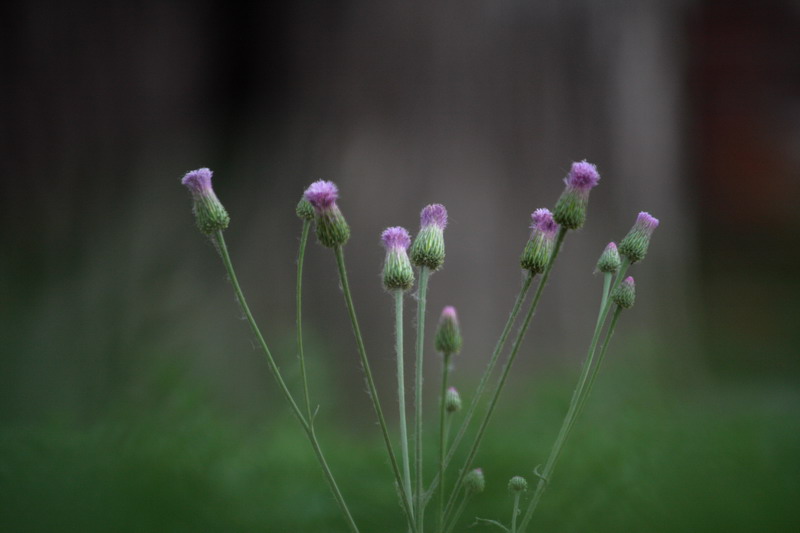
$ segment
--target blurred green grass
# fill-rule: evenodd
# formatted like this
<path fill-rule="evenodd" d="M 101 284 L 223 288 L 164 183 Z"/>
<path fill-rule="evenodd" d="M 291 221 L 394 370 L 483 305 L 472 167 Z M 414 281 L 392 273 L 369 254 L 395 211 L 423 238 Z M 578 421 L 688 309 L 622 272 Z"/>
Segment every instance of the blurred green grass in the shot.
<path fill-rule="evenodd" d="M 155 395 L 127 397 L 108 405 L 100 417 L 86 422 L 62 416 L 27 425 L 19 423 L 0 429 L 0 531 L 68 531 L 96 532 L 189 531 L 345 532 L 345 528 L 301 431 L 289 415 L 258 422 L 223 411 L 213 393 L 183 372 L 166 372 L 159 376 Z M 696 386 L 658 385 L 645 365 L 611 365 L 601 376 L 593 396 L 570 441 L 532 524 L 532 531 L 566 532 L 585 531 L 796 531 L 800 522 L 800 458 L 800 400 L 794 388 L 769 382 L 762 386 L 706 382 Z M 545 459 L 567 406 L 574 380 L 572 370 L 540 377 L 534 383 L 509 390 L 477 461 L 487 475 L 487 490 L 471 505 L 456 531 L 492 531 L 486 524 L 469 528 L 476 516 L 509 522 L 511 501 L 505 489 L 509 477 L 524 474 L 533 485 L 532 469 Z M 402 519 L 378 431 L 358 435 L 351 426 L 320 422 L 319 431 L 325 451 L 359 525 L 364 532 L 403 532 Z"/>

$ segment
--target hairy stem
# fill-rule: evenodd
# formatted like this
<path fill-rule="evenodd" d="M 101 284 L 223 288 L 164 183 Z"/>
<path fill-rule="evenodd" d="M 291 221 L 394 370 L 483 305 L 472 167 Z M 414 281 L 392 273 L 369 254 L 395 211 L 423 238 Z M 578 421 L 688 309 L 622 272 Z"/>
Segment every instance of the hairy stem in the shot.
<path fill-rule="evenodd" d="M 445 466 L 444 464 L 446 451 L 447 431 L 447 427 L 445 405 L 445 398 L 447 390 L 447 386 L 449 370 L 449 366 L 451 354 L 445 353 L 443 356 L 442 378 L 440 400 L 440 415 L 439 456 L 439 478 L 441 481 L 439 485 L 439 504 L 438 523 L 439 531 L 442 530 L 444 517 L 444 479 Z"/>
<path fill-rule="evenodd" d="M 403 481 L 400 469 L 392 446 L 387 424 L 381 406 L 370 367 L 354 306 L 348 280 L 342 246 L 338 246 L 334 249 L 336 258 L 340 281 L 353 331 L 356 341 L 359 355 L 367 383 L 370 397 L 379 422 L 390 462 L 398 487 L 403 487 Z M 414 533 L 418 532 L 417 525 L 410 500 L 407 497 L 405 491 L 400 490 L 401 502 L 406 513 L 409 526 Z"/>
<path fill-rule="evenodd" d="M 423 266 L 420 269 L 418 295 L 417 318 L 416 358 L 415 369 L 415 485 L 415 515 L 418 519 L 418 530 L 422 533 L 424 525 L 423 520 L 423 444 L 422 440 L 423 412 L 422 394 L 424 351 L 425 319 L 427 289 L 430 271 L 427 267 Z"/>
<path fill-rule="evenodd" d="M 517 515 L 520 513 L 519 504 L 521 493 L 517 491 L 514 496 L 514 502 L 512 514 L 511 527 L 511 533 L 516 533 L 516 529 Z"/>
<path fill-rule="evenodd" d="M 310 220 L 304 220 L 299 247 L 297 262 L 296 289 L 296 323 L 297 345 L 300 366 L 307 419 L 309 423 L 313 425 L 311 406 L 307 375 L 304 354 L 302 328 L 302 281 L 305 251 L 311 224 Z"/>
<path fill-rule="evenodd" d="M 410 468 L 406 412 L 404 366 L 403 327 L 403 304 L 404 292 L 398 289 L 394 291 L 395 303 L 395 331 L 396 351 L 398 396 L 399 412 L 399 420 L 401 444 L 401 451 L 403 467 L 403 481 L 402 488 L 408 501 L 412 501 L 412 486 Z"/>
<path fill-rule="evenodd" d="M 247 304 L 234 270 L 224 238 L 222 231 L 217 231 L 214 236 L 218 249 L 232 285 L 239 305 L 247 320 L 267 360 L 268 366 L 281 391 L 291 408 L 293 413 L 306 433 L 336 501 L 351 531 L 355 533 L 359 531 L 339 489 L 337 484 L 324 456 L 310 421 L 306 420 L 285 383 L 269 349 L 263 337 Z"/>

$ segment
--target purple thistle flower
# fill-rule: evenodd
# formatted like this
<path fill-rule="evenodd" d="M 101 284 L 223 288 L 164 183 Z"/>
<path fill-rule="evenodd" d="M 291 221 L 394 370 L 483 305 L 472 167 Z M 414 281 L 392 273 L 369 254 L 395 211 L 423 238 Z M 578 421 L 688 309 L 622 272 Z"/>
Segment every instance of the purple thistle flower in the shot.
<path fill-rule="evenodd" d="M 304 194 L 305 198 L 309 201 L 318 213 L 331 209 L 335 205 L 338 198 L 338 188 L 332 181 L 318 180 L 310 185 L 306 190 Z"/>
<path fill-rule="evenodd" d="M 411 243 L 411 239 L 407 230 L 402 227 L 389 227 L 382 233 L 381 238 L 383 244 L 387 251 L 392 250 L 402 249 L 403 251 L 407 250 Z"/>
<path fill-rule="evenodd" d="M 447 211 L 445 207 L 441 204 L 430 204 L 421 211 L 420 219 L 422 228 L 433 225 L 443 230 L 446 228 L 448 220 Z"/>
<path fill-rule="evenodd" d="M 551 212 L 545 208 L 536 209 L 531 215 L 532 223 L 530 226 L 534 234 L 538 232 L 548 239 L 554 239 L 558 229 L 558 225 L 555 221 Z"/>
<path fill-rule="evenodd" d="M 637 217 L 636 221 L 629 232 L 620 243 L 619 248 L 620 254 L 628 258 L 631 263 L 635 263 L 642 260 L 645 256 L 647 252 L 652 234 L 659 224 L 658 220 L 646 212 L 640 212 Z"/>
<path fill-rule="evenodd" d="M 649 237 L 652 236 L 653 231 L 657 228 L 659 224 L 659 220 L 652 216 L 646 212 L 640 212 L 638 216 L 634 226 L 643 232 Z"/>
<path fill-rule="evenodd" d="M 564 180 L 568 187 L 577 190 L 587 192 L 597 185 L 600 179 L 600 175 L 597 171 L 596 166 L 584 160 L 580 162 L 573 162 L 570 171 Z"/>
<path fill-rule="evenodd" d="M 185 186 L 186 186 L 193 195 L 206 195 L 212 192 L 211 180 L 213 173 L 209 168 L 200 168 L 186 173 L 180 182 Z"/>

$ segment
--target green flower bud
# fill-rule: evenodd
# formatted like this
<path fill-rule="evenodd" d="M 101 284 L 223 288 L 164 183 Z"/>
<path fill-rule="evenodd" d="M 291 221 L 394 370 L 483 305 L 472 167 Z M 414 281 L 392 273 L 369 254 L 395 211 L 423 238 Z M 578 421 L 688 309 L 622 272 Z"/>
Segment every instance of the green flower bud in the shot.
<path fill-rule="evenodd" d="M 463 482 L 467 493 L 472 495 L 481 493 L 485 488 L 485 479 L 481 468 L 476 468 L 466 475 Z"/>
<path fill-rule="evenodd" d="M 460 333 L 460 329 L 455 308 L 451 306 L 448 306 L 443 309 L 437 329 L 435 337 L 435 349 L 446 356 L 459 353 L 463 344 L 463 340 Z"/>
<path fill-rule="evenodd" d="M 450 414 L 455 413 L 461 410 L 462 404 L 460 396 L 458 392 L 454 387 L 449 387 L 446 392 L 444 401 L 445 411 Z"/>
<path fill-rule="evenodd" d="M 314 208 L 310 202 L 303 197 L 302 197 L 298 203 L 296 207 L 296 213 L 299 218 L 305 221 L 312 221 L 315 217 L 315 213 Z"/>
<path fill-rule="evenodd" d="M 557 202 L 553 212 L 555 221 L 564 228 L 573 230 L 580 229 L 585 221 L 590 190 L 599 183 L 600 177 L 594 165 L 585 161 L 573 163 L 570 171 L 565 180 L 566 188 Z"/>
<path fill-rule="evenodd" d="M 619 250 L 620 254 L 628 258 L 631 263 L 635 263 L 642 260 L 646 255 L 651 237 L 654 230 L 659 224 L 659 220 L 653 217 L 648 213 L 644 212 L 640 212 L 634 225 L 626 236 L 620 243 Z"/>
<path fill-rule="evenodd" d="M 207 168 L 202 168 L 188 173 L 181 180 L 182 184 L 188 188 L 193 198 L 193 209 L 198 227 L 205 235 L 211 235 L 217 231 L 226 229 L 229 225 L 230 217 L 213 191 L 211 184 L 212 171 Z"/>
<path fill-rule="evenodd" d="M 382 241 L 386 250 L 386 257 L 383 272 L 383 282 L 385 289 L 389 291 L 399 289 L 404 291 L 409 289 L 413 286 L 414 280 L 414 276 L 413 269 L 407 254 L 407 249 L 410 244 L 410 237 L 407 231 L 401 227 L 392 227 L 385 230 L 382 235 Z"/>
<path fill-rule="evenodd" d="M 607 245 L 607 246 L 601 255 L 597 263 L 596 268 L 597 271 L 605 273 L 616 273 L 619 269 L 621 265 L 621 259 L 616 244 L 612 242 Z"/>
<path fill-rule="evenodd" d="M 618 306 L 623 309 L 629 309 L 635 304 L 635 283 L 633 277 L 629 276 L 618 285 L 611 293 L 611 300 Z"/>
<path fill-rule="evenodd" d="M 445 254 L 445 248 L 443 232 L 447 224 L 447 213 L 445 207 L 440 204 L 432 204 L 425 207 L 421 213 L 421 228 L 410 249 L 411 262 L 418 267 L 426 267 L 432 270 L 438 270 L 444 262 Z"/>
<path fill-rule="evenodd" d="M 521 476 L 515 476 L 510 479 L 508 484 L 508 488 L 509 492 L 514 493 L 521 493 L 527 491 L 528 487 L 528 484 L 525 478 Z"/>
<path fill-rule="evenodd" d="M 527 243 L 520 260 L 522 268 L 536 274 L 544 272 L 549 262 L 555 246 L 555 242 L 558 226 L 555 222 L 552 215 L 548 209 L 544 208 L 540 208 L 532 213 L 531 236 Z"/>
<path fill-rule="evenodd" d="M 320 180 L 311 184 L 304 193 L 304 197 L 314 208 L 316 215 L 316 233 L 319 241 L 323 246 L 334 248 L 344 245 L 350 237 L 350 229 L 336 203 L 338 196 L 338 189 L 335 184 L 329 181 Z"/>

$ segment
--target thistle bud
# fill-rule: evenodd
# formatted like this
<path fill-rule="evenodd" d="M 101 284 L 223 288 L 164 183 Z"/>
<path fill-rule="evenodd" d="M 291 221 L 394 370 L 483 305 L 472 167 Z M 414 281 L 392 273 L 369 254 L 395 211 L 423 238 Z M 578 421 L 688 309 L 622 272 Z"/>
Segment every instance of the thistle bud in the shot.
<path fill-rule="evenodd" d="M 618 306 L 623 309 L 629 309 L 634 305 L 635 299 L 635 283 L 633 277 L 629 276 L 620 283 L 611 293 L 611 300 Z"/>
<path fill-rule="evenodd" d="M 458 392 L 453 386 L 447 389 L 445 395 L 444 404 L 446 412 L 451 414 L 457 412 L 461 410 L 462 404 L 460 396 Z"/>
<path fill-rule="evenodd" d="M 410 289 L 414 282 L 414 276 L 413 269 L 407 254 L 407 250 L 411 241 L 408 231 L 401 227 L 391 227 L 382 232 L 381 239 L 386 251 L 386 257 L 383 272 L 383 282 L 385 289 L 389 291 L 398 289 L 404 291 Z"/>
<path fill-rule="evenodd" d="M 520 262 L 523 269 L 528 270 L 533 274 L 541 273 L 545 270 L 553 252 L 555 245 L 555 240 L 558 227 L 550 211 L 544 207 L 533 212 L 531 216 L 532 222 L 531 226 L 532 232 L 521 257 Z"/>
<path fill-rule="evenodd" d="M 616 273 L 619 269 L 621 265 L 621 259 L 616 245 L 614 242 L 610 242 L 606 247 L 600 257 L 597 263 L 596 268 L 597 271 L 605 273 Z"/>
<path fill-rule="evenodd" d="M 319 242 L 326 247 L 334 248 L 345 244 L 350 236 L 350 229 L 336 203 L 338 196 L 338 189 L 333 182 L 320 180 L 311 184 L 304 193 L 304 198 L 313 206 L 316 216 L 316 232 Z"/>
<path fill-rule="evenodd" d="M 527 491 L 528 488 L 528 484 L 525 478 L 521 476 L 515 476 L 510 479 L 508 486 L 508 490 L 513 494 L 521 493 Z"/>
<path fill-rule="evenodd" d="M 597 185 L 601 177 L 594 165 L 585 161 L 572 163 L 571 169 L 564 181 L 566 186 L 554 209 L 554 218 L 559 225 L 571 230 L 581 229 L 585 221 L 590 190 Z"/>
<path fill-rule="evenodd" d="M 447 224 L 447 210 L 442 204 L 432 204 L 425 207 L 421 212 L 421 228 L 411 247 L 410 254 L 412 263 L 419 267 L 425 267 L 436 270 L 442 266 L 445 256 L 445 248 L 443 236 L 443 231 Z"/>
<path fill-rule="evenodd" d="M 477 494 L 482 492 L 485 488 L 485 478 L 481 468 L 476 468 L 468 473 L 464 478 L 464 486 L 468 494 Z"/>
<path fill-rule="evenodd" d="M 307 221 L 312 221 L 315 216 L 315 212 L 313 207 L 311 203 L 303 196 L 298 203 L 296 207 L 296 213 L 298 217 L 302 220 Z"/>
<path fill-rule="evenodd" d="M 642 260 L 646 255 L 651 237 L 653 232 L 659 225 L 659 220 L 653 217 L 648 212 L 640 212 L 635 223 L 627 235 L 620 243 L 619 250 L 620 254 L 628 258 L 632 264 Z"/>
<path fill-rule="evenodd" d="M 187 173 L 180 182 L 189 189 L 193 200 L 193 210 L 198 228 L 205 234 L 210 235 L 217 231 L 226 229 L 229 225 L 230 217 L 216 196 L 211 185 L 212 171 L 207 168 L 202 168 Z"/>
<path fill-rule="evenodd" d="M 435 346 L 436 350 L 448 356 L 460 352 L 463 342 L 460 331 L 459 324 L 455 308 L 451 306 L 447 306 L 442 311 L 435 337 Z"/>

